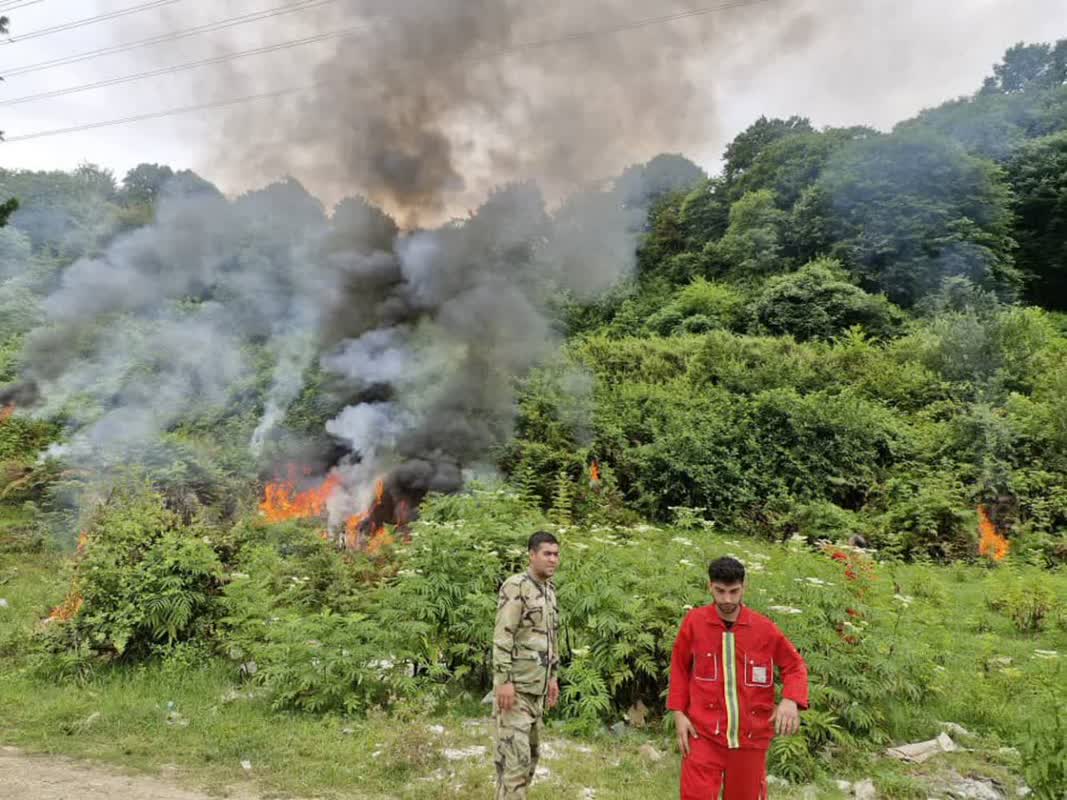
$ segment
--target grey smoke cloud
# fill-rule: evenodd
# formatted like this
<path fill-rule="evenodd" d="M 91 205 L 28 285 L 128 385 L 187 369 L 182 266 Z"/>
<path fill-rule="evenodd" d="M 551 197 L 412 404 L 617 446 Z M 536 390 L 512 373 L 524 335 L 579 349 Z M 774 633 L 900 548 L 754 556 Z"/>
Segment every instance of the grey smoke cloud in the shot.
<path fill-rule="evenodd" d="M 328 196 L 363 192 L 407 225 L 436 221 L 479 204 L 492 186 L 515 180 L 536 179 L 553 199 L 583 183 L 616 174 L 623 166 L 667 150 L 691 152 L 718 137 L 713 96 L 718 75 L 708 69 L 708 55 L 744 47 L 752 56 L 773 48 L 780 39 L 796 44 L 811 34 L 810 15 L 804 4 L 776 1 L 635 4 L 631 0 L 531 3 L 512 0 L 361 0 L 306 22 L 308 30 L 338 29 L 364 22 L 368 32 L 339 42 L 314 71 L 317 88 L 290 100 L 247 106 L 229 115 L 219 140 L 227 155 L 211 163 L 226 175 L 245 180 L 290 169 Z M 227 88 L 254 91 L 292 84 L 292 57 L 250 67 L 235 66 L 227 77 Z M 595 36 L 582 34 L 677 12 L 725 5 L 715 13 Z M 233 157 L 232 142 L 249 143 Z"/>

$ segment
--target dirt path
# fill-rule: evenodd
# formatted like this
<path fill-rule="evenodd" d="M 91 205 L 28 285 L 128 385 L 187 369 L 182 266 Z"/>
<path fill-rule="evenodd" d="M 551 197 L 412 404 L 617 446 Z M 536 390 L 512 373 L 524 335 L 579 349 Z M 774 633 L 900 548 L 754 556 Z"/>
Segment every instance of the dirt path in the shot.
<path fill-rule="evenodd" d="M 210 796 L 174 787 L 163 780 L 130 775 L 56 756 L 31 756 L 11 747 L 0 747 L 0 795 L 6 800 L 208 800 Z"/>

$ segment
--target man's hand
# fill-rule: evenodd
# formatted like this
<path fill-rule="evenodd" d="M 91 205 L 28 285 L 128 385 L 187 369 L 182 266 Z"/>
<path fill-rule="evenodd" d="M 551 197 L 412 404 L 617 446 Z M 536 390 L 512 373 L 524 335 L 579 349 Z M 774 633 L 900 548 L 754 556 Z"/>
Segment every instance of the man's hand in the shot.
<path fill-rule="evenodd" d="M 552 678 L 549 683 L 548 688 L 547 705 L 549 709 L 553 708 L 558 704 L 560 693 L 558 679 Z"/>
<path fill-rule="evenodd" d="M 689 755 L 690 749 L 690 737 L 694 739 L 698 738 L 696 731 L 693 725 L 686 715 L 680 711 L 674 711 L 676 734 L 679 748 L 684 757 Z"/>
<path fill-rule="evenodd" d="M 798 731 L 800 722 L 798 707 L 795 701 L 788 699 L 782 699 L 772 715 L 771 720 L 773 722 L 775 733 L 781 735 L 790 735 L 794 734 Z"/>
<path fill-rule="evenodd" d="M 514 685 L 511 683 L 505 683 L 496 688 L 495 692 L 497 705 L 498 709 L 503 712 L 510 711 L 514 706 L 516 694 Z"/>

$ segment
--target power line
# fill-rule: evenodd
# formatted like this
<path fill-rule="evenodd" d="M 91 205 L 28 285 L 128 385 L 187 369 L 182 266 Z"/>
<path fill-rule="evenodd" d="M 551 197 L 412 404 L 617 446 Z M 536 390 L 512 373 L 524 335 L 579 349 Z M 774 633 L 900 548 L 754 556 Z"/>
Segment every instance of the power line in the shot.
<path fill-rule="evenodd" d="M 325 5 L 337 2 L 337 0 L 299 0 L 296 3 L 250 13 L 213 22 L 174 32 L 154 36 L 128 43 L 115 45 L 4 70 L 0 70 L 0 75 L 12 77 L 93 59 L 99 57 L 129 51 L 143 47 L 174 41 L 205 33 L 212 32 Z M 40 3 L 44 0 L 33 0 Z"/>
<path fill-rule="evenodd" d="M 103 14 L 50 27 L 36 30 L 18 37 L 10 37 L 1 44 L 7 45 L 50 35 L 74 29 L 99 22 L 106 21 L 172 4 L 182 0 L 152 0 L 148 2 Z"/>
<path fill-rule="evenodd" d="M 13 5 L 9 3 L 0 6 L 0 13 L 6 14 L 7 12 L 38 4 L 45 1 L 43 0 L 14 0 L 15 4 Z"/>
<path fill-rule="evenodd" d="M 38 93 L 0 101 L 0 106 L 12 106 L 36 100 L 58 97 L 154 77 L 158 77 L 201 67 L 223 63 L 245 57 L 264 54 L 349 36 L 366 29 L 366 24 L 346 29 L 309 36 L 304 38 L 221 55 L 170 66 L 61 89 Z"/>
<path fill-rule="evenodd" d="M 519 43 L 493 51 L 468 57 L 462 60 L 484 61 L 498 56 L 594 38 L 711 14 L 725 10 L 765 3 L 771 0 L 733 0 L 719 5 L 624 23 L 612 26 L 569 34 L 555 38 Z M 322 81 L 302 86 L 248 95 L 217 101 L 212 101 L 119 118 L 14 136 L 6 139 L 6 144 L 168 117 L 203 110 L 232 106 L 249 102 L 301 93 L 328 85 L 337 81 Z"/>

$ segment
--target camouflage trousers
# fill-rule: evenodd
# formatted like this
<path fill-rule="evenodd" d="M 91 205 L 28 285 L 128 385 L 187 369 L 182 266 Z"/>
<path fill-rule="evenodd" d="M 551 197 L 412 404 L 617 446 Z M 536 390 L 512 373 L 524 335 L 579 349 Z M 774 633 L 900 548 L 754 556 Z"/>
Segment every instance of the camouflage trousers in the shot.
<path fill-rule="evenodd" d="M 543 696 L 516 692 L 514 706 L 507 712 L 499 711 L 494 701 L 497 785 L 496 800 L 526 800 L 528 788 L 531 784 L 537 767 L 545 701 Z"/>

